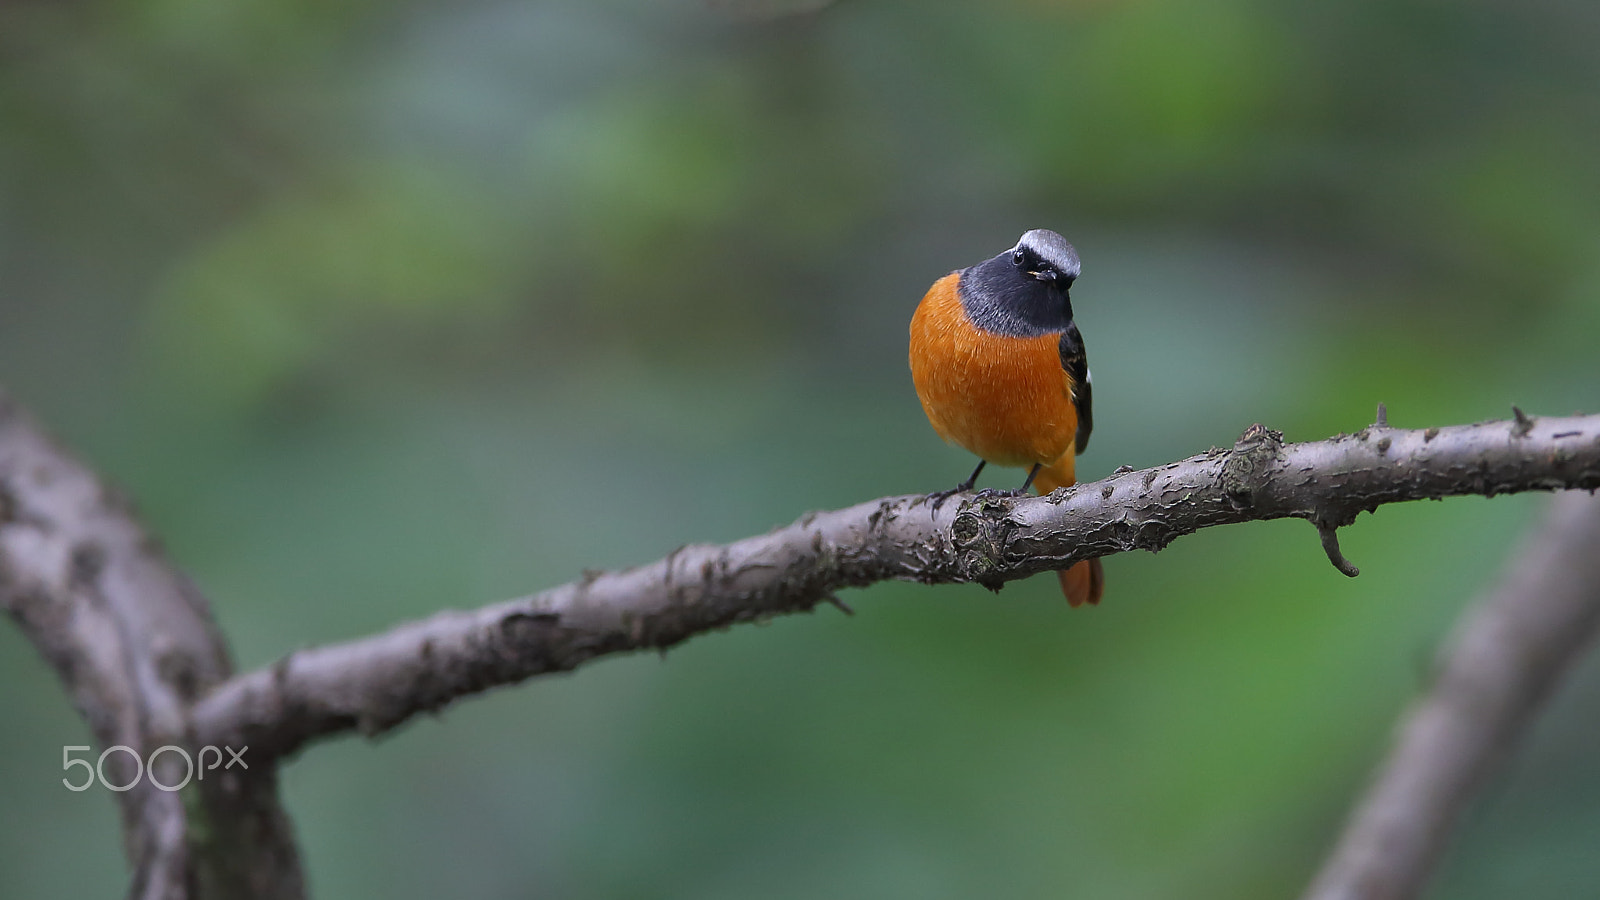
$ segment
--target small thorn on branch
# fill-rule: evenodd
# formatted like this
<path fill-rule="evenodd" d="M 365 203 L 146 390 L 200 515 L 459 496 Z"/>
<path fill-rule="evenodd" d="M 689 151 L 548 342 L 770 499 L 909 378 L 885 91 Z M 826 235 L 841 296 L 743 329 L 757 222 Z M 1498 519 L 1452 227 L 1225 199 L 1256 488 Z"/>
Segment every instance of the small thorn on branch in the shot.
<path fill-rule="evenodd" d="M 854 616 L 856 611 L 835 594 L 831 593 L 823 594 L 822 600 L 832 605 L 848 616 Z"/>
<path fill-rule="evenodd" d="M 1388 414 L 1386 404 L 1382 402 L 1378 402 L 1374 425 L 1377 427 L 1388 427 Z"/>
<path fill-rule="evenodd" d="M 1512 433 L 1514 437 L 1524 437 L 1532 430 L 1534 423 L 1533 418 L 1524 413 L 1519 407 L 1513 405 L 1512 409 L 1515 419 L 1515 423 L 1512 429 Z"/>
<path fill-rule="evenodd" d="M 1338 540 L 1335 526 L 1320 520 L 1312 520 L 1318 530 L 1323 548 L 1333 566 L 1343 574 L 1349 577 L 1355 577 L 1359 575 L 1359 569 L 1342 554 Z"/>

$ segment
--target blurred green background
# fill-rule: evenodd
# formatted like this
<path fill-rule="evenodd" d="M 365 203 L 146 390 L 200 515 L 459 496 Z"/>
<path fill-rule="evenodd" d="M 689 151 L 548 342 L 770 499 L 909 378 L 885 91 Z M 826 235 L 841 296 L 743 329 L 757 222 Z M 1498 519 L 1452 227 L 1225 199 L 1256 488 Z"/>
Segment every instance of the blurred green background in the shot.
<path fill-rule="evenodd" d="M 1063 231 L 1085 259 L 1074 301 L 1096 375 L 1097 433 L 1079 471 L 1087 479 L 1228 444 L 1256 420 L 1303 440 L 1361 428 L 1381 399 L 1399 427 L 1600 408 L 1600 7 L 1577 0 L 1501 3 L 1026 0 L 972 4 L 775 0 L 560 2 L 19 2 L 0 4 L 0 382 L 138 500 L 151 526 L 210 596 L 243 668 L 452 606 L 476 606 L 699 542 L 742 538 L 816 509 L 954 485 L 972 465 L 924 422 L 905 367 L 906 323 L 934 278 L 1000 251 L 1031 226 Z M 1339 577 L 1302 522 L 1208 530 L 1162 552 L 1110 558 L 1105 606 L 1069 612 L 1049 577 L 1011 585 L 997 598 L 975 587 L 880 586 L 852 594 L 853 620 L 829 610 L 697 639 L 667 655 L 617 659 L 473 700 L 379 740 L 317 744 L 285 767 L 284 788 L 316 895 L 333 898 L 1291 897 L 1315 866 L 1454 616 L 1493 577 L 1541 500 L 1517 497 L 1386 507 L 1341 535 L 1361 578 Z M 1562 898 L 1600 893 L 1600 664 L 1591 662 L 1469 816 L 1432 896 Z M 51 673 L 12 628 L 0 633 L 0 897 L 117 896 L 126 880 L 111 794 L 62 788 L 59 747 L 90 740 Z"/>

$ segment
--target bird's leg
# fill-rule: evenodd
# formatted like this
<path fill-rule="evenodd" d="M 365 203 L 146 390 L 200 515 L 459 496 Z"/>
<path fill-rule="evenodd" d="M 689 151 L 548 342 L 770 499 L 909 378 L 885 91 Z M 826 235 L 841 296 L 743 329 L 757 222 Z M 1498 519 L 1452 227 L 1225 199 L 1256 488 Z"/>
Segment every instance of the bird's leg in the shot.
<path fill-rule="evenodd" d="M 1017 493 L 1020 494 L 1026 494 L 1029 489 L 1032 485 L 1036 477 L 1042 468 L 1042 463 L 1036 463 L 1030 471 L 1021 487 Z"/>
<path fill-rule="evenodd" d="M 936 510 L 951 496 L 955 494 L 970 491 L 974 486 L 979 475 L 987 464 L 986 460 L 980 459 L 979 463 L 967 480 L 950 490 L 935 492 L 927 496 L 932 502 L 932 508 Z"/>
<path fill-rule="evenodd" d="M 974 486 L 979 476 L 987 464 L 986 460 L 981 459 L 969 477 L 955 489 L 959 492 L 971 490 Z"/>
<path fill-rule="evenodd" d="M 1021 488 L 1014 491 L 1008 491 L 997 489 L 987 489 L 978 493 L 979 498 L 992 497 L 1013 497 L 1025 495 L 1033 483 L 1036 477 L 1042 468 L 1042 463 L 1037 463 L 1032 467 Z"/>

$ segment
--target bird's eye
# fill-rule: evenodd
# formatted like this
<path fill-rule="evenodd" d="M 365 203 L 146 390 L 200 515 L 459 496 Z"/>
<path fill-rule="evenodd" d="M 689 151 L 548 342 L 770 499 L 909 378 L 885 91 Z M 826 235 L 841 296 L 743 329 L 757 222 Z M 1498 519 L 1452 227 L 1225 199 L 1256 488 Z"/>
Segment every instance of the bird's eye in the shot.
<path fill-rule="evenodd" d="M 1026 260 L 1026 253 L 1021 247 L 1014 249 L 1012 256 L 1014 264 L 1020 267 L 1024 265 Z"/>

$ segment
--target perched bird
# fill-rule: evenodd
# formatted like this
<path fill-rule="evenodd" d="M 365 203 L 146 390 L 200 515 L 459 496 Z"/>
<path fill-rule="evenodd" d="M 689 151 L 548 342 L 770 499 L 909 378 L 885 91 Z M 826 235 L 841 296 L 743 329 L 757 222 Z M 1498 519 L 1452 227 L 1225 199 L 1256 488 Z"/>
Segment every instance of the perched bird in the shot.
<path fill-rule="evenodd" d="M 933 428 L 945 440 L 959 445 L 981 458 L 971 476 L 954 490 L 935 495 L 939 503 L 950 494 L 971 489 L 986 463 L 1031 469 L 1020 491 L 1032 485 L 1042 494 L 1075 482 L 1075 456 L 1085 450 L 1092 428 L 1091 381 L 1082 338 L 1074 320 L 1068 291 L 1082 268 L 1075 249 L 1056 232 L 1037 228 L 1024 233 L 1016 245 L 994 257 L 936 280 L 919 305 L 910 323 L 910 367 L 918 396 Z M 1070 605 L 1098 604 L 1105 584 L 1099 559 L 1090 559 L 1057 574 Z"/>

